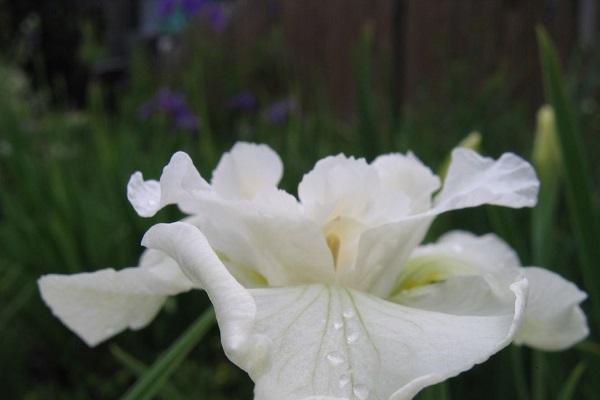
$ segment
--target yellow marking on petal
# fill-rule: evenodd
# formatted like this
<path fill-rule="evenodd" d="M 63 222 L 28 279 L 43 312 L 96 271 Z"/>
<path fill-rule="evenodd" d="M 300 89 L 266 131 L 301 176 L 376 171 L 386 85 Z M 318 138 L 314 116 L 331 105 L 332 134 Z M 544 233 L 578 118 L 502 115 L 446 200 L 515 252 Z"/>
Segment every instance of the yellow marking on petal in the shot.
<path fill-rule="evenodd" d="M 426 273 L 413 276 L 402 284 L 401 288 L 405 290 L 411 289 L 427 285 L 445 280 L 446 274 L 439 271 L 430 271 Z"/>
<path fill-rule="evenodd" d="M 390 297 L 394 297 L 404 290 L 408 290 L 444 281 L 453 276 L 468 275 L 475 273 L 473 269 L 466 260 L 462 259 L 451 254 L 440 255 L 433 256 L 423 256 L 409 260 L 398 277 L 395 287 Z"/>
<path fill-rule="evenodd" d="M 326 241 L 329 248 L 332 254 L 334 262 L 334 266 L 337 267 L 337 264 L 340 247 L 341 242 L 339 236 L 333 233 L 331 233 L 326 236 Z"/>
<path fill-rule="evenodd" d="M 268 286 L 268 281 L 266 277 L 262 274 L 255 270 L 250 270 L 250 274 L 254 280 L 255 283 L 259 286 L 264 286 L 264 287 Z"/>

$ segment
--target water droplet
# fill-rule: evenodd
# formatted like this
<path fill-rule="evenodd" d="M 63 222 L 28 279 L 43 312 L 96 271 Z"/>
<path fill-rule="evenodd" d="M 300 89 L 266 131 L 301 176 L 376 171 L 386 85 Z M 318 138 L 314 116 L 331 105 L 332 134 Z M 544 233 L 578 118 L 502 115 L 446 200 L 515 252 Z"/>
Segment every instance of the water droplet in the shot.
<path fill-rule="evenodd" d="M 339 321 L 334 321 L 333 326 L 335 330 L 338 330 L 342 328 L 343 326 L 343 322 Z"/>
<path fill-rule="evenodd" d="M 346 374 L 342 374 L 339 378 L 338 382 L 339 386 L 339 388 L 343 388 L 346 386 L 347 386 L 350 381 L 350 379 L 348 375 Z"/>
<path fill-rule="evenodd" d="M 354 317 L 354 310 L 350 308 L 348 308 L 343 311 L 343 317 L 347 319 Z"/>
<path fill-rule="evenodd" d="M 333 365 L 336 366 L 342 364 L 345 360 L 343 354 L 338 351 L 333 351 L 326 355 L 327 360 Z"/>
<path fill-rule="evenodd" d="M 349 344 L 355 343 L 359 338 L 360 337 L 360 333 L 358 332 L 350 332 L 346 337 L 346 342 Z"/>
<path fill-rule="evenodd" d="M 354 385 L 353 392 L 357 399 L 361 400 L 365 400 L 369 397 L 370 391 L 370 390 L 366 385 L 360 384 Z"/>

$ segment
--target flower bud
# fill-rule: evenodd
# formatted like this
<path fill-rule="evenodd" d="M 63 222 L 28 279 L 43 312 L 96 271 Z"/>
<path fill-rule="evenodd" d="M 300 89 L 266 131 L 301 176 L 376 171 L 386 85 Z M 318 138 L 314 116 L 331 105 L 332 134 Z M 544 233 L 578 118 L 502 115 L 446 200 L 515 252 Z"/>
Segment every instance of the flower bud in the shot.
<path fill-rule="evenodd" d="M 558 141 L 556 124 L 554 110 L 550 105 L 544 105 L 539 110 L 537 114 L 537 120 L 532 159 L 542 182 L 552 179 L 556 179 L 560 173 L 561 167 L 561 160 L 560 145 Z"/>

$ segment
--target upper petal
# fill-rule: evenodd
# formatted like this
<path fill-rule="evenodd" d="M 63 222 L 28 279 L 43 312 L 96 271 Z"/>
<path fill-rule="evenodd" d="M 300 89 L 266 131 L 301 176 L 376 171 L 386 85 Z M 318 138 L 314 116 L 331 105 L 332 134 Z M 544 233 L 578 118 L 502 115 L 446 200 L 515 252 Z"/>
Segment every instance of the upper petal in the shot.
<path fill-rule="evenodd" d="M 406 259 L 423 238 L 430 224 L 437 215 L 450 210 L 487 204 L 492 204 L 513 207 L 533 206 L 536 202 L 539 182 L 531 165 L 524 160 L 512 154 L 504 154 L 498 160 L 482 157 L 472 150 L 466 149 L 455 149 L 452 154 L 452 159 L 444 185 L 441 191 L 436 197 L 432 208 L 424 212 L 409 215 L 387 224 L 364 231 L 359 242 L 359 249 L 354 268 L 349 268 L 342 279 L 356 288 L 369 291 L 384 297 L 388 295 Z M 419 239 L 417 240 L 394 240 L 398 237 Z M 366 273 L 371 277 L 367 280 L 362 279 Z"/>
<path fill-rule="evenodd" d="M 304 176 L 298 187 L 298 196 L 308 216 L 319 223 L 324 223 L 339 216 L 354 217 L 362 215 L 368 206 L 370 196 L 377 189 L 377 175 L 362 158 L 358 159 L 340 154 L 336 156 L 330 156 L 318 161 L 313 169 Z"/>
<path fill-rule="evenodd" d="M 168 296 L 177 294 L 189 290 L 192 286 L 190 281 L 182 275 L 179 268 L 175 262 L 162 254 L 153 251 L 144 253 L 141 267 L 128 268 L 120 270 L 106 269 L 90 273 L 83 273 L 71 275 L 46 275 L 40 278 L 38 283 L 42 298 L 58 318 L 89 345 L 94 346 L 128 328 L 139 329 L 147 325 L 155 316 Z"/>
<path fill-rule="evenodd" d="M 362 158 L 357 159 L 341 155 L 327 157 L 317 162 L 313 170 L 305 174 L 298 188 L 298 195 L 308 217 L 323 225 L 339 217 L 350 218 L 369 225 L 375 225 L 392 220 L 408 212 L 408 197 L 402 192 L 393 187 L 382 186 L 377 171 Z"/>
<path fill-rule="evenodd" d="M 211 187 L 200 175 L 189 156 L 183 152 L 177 152 L 172 157 L 169 163 L 164 168 L 159 182 L 152 180 L 144 181 L 141 172 L 137 172 L 132 175 L 127 186 L 127 197 L 138 214 L 144 217 L 150 217 L 166 205 L 177 204 L 185 213 L 195 213 L 198 209 L 196 201 L 199 194 L 209 192 Z"/>
<path fill-rule="evenodd" d="M 534 206 L 537 200 L 539 181 L 531 165 L 520 157 L 510 153 L 505 153 L 497 160 L 481 156 L 473 150 L 462 148 L 458 148 L 452 151 L 452 158 L 442 190 L 435 200 L 435 210 L 439 213 L 448 210 L 478 206 L 484 204 L 490 204 L 510 207 L 514 208 Z"/>
<path fill-rule="evenodd" d="M 547 270 L 535 267 L 524 268 L 525 275 L 529 282 L 529 291 L 526 310 L 522 324 L 515 337 L 515 343 L 524 344 L 545 350 L 560 350 L 570 347 L 584 338 L 589 334 L 586 318 L 579 305 L 588 296 L 572 283 L 567 281 L 557 274 Z"/>
<path fill-rule="evenodd" d="M 221 197 L 231 199 L 252 199 L 262 190 L 276 188 L 283 174 L 283 163 L 277 154 L 268 145 L 237 142 L 231 150 L 223 155 L 213 173 L 211 184 L 214 189 Z"/>
<path fill-rule="evenodd" d="M 293 197 L 281 191 L 274 191 L 264 192 L 257 198 L 257 202 L 225 201 L 216 198 L 204 200 L 202 204 L 203 214 L 192 223 L 200 228 L 212 247 L 219 255 L 230 271 L 240 282 L 249 287 L 257 286 L 261 280 L 270 286 L 284 286 L 310 282 L 331 282 L 335 279 L 332 257 L 318 226 L 303 216 Z"/>
<path fill-rule="evenodd" d="M 405 193 L 410 198 L 411 213 L 427 211 L 430 208 L 432 195 L 440 186 L 440 179 L 432 173 L 431 169 L 425 166 L 413 153 L 410 152 L 405 155 L 396 153 L 383 155 L 376 158 L 371 164 L 377 171 L 382 184 L 389 189 Z"/>

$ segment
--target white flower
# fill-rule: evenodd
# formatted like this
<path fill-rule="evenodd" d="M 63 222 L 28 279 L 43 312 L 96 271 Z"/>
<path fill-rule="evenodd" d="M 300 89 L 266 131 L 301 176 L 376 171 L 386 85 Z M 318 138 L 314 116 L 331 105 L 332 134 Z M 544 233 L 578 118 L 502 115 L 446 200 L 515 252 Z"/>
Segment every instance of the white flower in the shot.
<path fill-rule="evenodd" d="M 167 296 L 195 287 L 205 289 L 214 305 L 226 355 L 254 379 L 256 400 L 333 399 L 410 399 L 425 386 L 440 382 L 484 361 L 513 340 L 546 349 L 560 349 L 571 345 L 587 334 L 586 321 L 578 305 L 586 295 L 558 276 L 538 268 L 522 268 L 513 250 L 493 235 L 477 237 L 459 231 L 446 235 L 438 243 L 418 247 L 435 216 L 448 210 L 490 204 L 512 207 L 534 206 L 539 183 L 529 163 L 509 153 L 494 161 L 466 149 L 455 149 L 443 189 L 438 178 L 413 155 L 391 154 L 379 157 L 372 163 L 340 155 L 320 160 L 299 184 L 299 200 L 276 187 L 282 175 L 282 162 L 267 146 L 239 143 L 222 158 L 209 184 L 201 177 L 186 154 L 176 153 L 158 181 L 144 181 L 140 172 L 133 175 L 128 186 L 128 198 L 141 216 L 151 216 L 167 204 L 176 204 L 191 217 L 182 222 L 155 225 L 146 233 L 142 244 L 164 257 L 149 267 L 66 276 L 47 276 L 40 279 L 42 297 L 60 319 L 92 346 L 127 327 L 136 329 L 149 322 Z"/>

